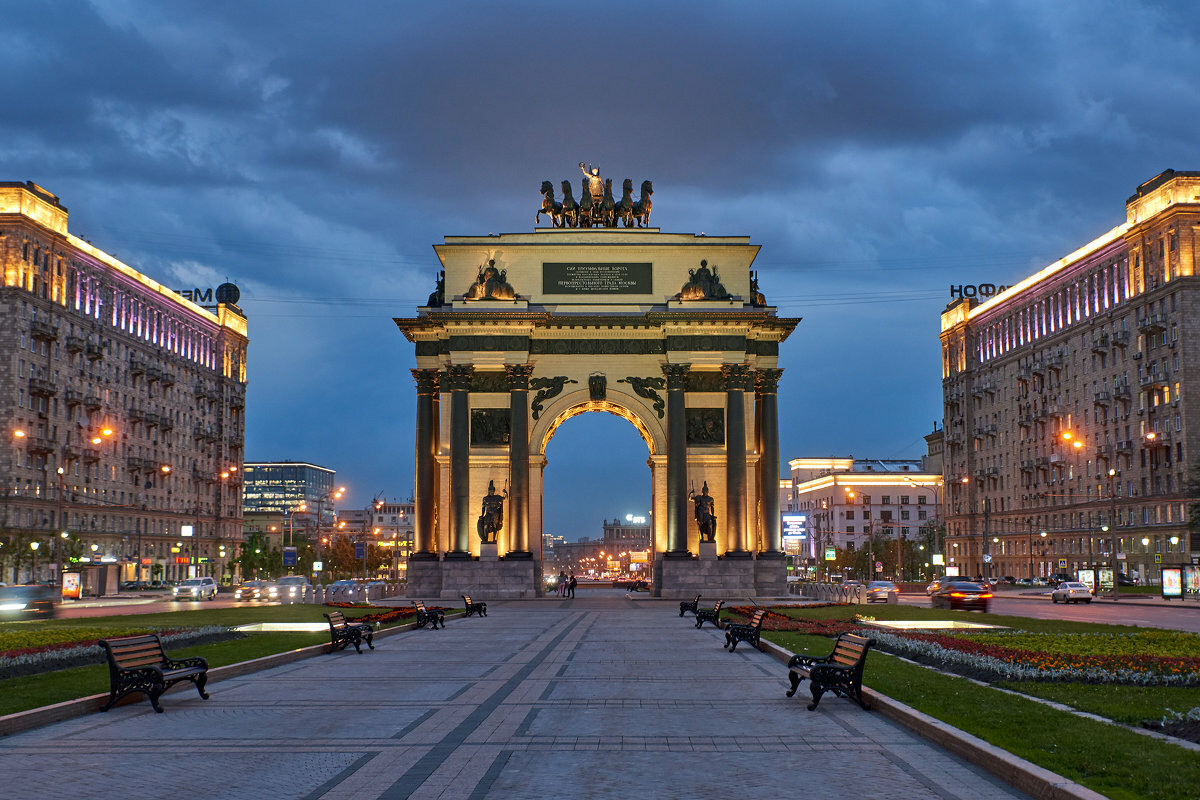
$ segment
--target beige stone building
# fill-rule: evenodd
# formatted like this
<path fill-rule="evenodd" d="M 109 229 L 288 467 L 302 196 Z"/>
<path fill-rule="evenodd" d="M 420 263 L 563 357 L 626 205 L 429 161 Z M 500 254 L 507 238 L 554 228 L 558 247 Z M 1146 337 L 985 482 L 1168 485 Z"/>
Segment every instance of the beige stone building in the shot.
<path fill-rule="evenodd" d="M 972 574 L 1041 576 L 1094 566 L 1138 574 L 1139 580 L 1157 582 L 1162 564 L 1181 563 L 1200 552 L 1200 539 L 1187 533 L 1185 484 L 1200 441 L 1200 283 L 1195 271 L 1200 212 L 1200 173 L 1166 171 L 1144 184 L 1126 202 L 1126 222 L 982 304 L 966 297 L 951 304 L 941 316 L 944 402 L 944 469 L 951 555 Z"/>
<path fill-rule="evenodd" d="M 190 575 L 232 576 L 242 532 L 240 477 L 244 437 L 247 325 L 232 285 L 219 288 L 215 306 L 203 308 L 68 232 L 68 212 L 56 196 L 31 183 L 0 183 L 0 263 L 4 272 L 0 298 L 0 415 L 5 425 L 0 457 L 0 554 L 11 580 L 20 561 L 19 579 L 29 579 L 32 559 L 12 557 L 38 544 L 38 579 L 53 578 L 60 563 L 99 562 L 118 565 L 121 579 L 181 578 Z"/>

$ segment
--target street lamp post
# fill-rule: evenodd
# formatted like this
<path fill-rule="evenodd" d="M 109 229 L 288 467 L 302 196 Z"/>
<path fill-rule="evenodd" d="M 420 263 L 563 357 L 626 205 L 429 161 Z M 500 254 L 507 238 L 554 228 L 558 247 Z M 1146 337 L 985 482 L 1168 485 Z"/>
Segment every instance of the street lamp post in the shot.
<path fill-rule="evenodd" d="M 1108 471 L 1108 491 L 1110 503 L 1110 518 L 1109 522 L 1110 536 L 1110 558 L 1112 573 L 1111 599 L 1115 601 L 1119 600 L 1119 586 L 1118 575 L 1119 575 L 1117 538 L 1116 497 L 1114 490 L 1115 479 L 1118 475 L 1118 471 L 1111 467 Z"/>

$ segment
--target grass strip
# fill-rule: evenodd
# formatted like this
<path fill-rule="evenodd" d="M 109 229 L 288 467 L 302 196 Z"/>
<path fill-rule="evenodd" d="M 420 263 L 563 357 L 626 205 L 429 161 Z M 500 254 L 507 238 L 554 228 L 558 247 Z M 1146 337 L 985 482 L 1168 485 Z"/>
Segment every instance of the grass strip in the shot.
<path fill-rule="evenodd" d="M 30 676 L 8 679 L 0 682 L 0 715 L 20 712 L 109 691 L 108 667 L 105 663 Z M 168 655 L 173 658 L 201 656 L 207 659 L 211 669 L 328 641 L 328 634 L 304 633 L 255 633 L 240 639 L 198 646 L 168 650 Z"/>
<path fill-rule="evenodd" d="M 1085 719 L 957 677 L 947 676 L 873 650 L 865 664 L 864 685 L 1036 764 L 1116 800 L 1173 800 L 1194 795 L 1195 787 L 1200 784 L 1200 761 L 1193 752 L 1110 725 Z M 795 652 L 825 656 L 832 650 L 832 642 L 828 638 L 783 632 L 763 632 L 772 641 Z"/>
<path fill-rule="evenodd" d="M 1167 708 L 1182 713 L 1200 706 L 1200 687 L 1144 687 L 1103 684 L 1018 682 L 996 682 L 997 686 L 1052 701 L 1139 728 L 1143 721 L 1160 721 Z"/>

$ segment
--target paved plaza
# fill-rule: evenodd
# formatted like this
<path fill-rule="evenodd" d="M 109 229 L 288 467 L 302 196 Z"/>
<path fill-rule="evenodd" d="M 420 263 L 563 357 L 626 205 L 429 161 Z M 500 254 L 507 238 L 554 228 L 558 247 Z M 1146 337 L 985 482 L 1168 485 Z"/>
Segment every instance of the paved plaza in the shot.
<path fill-rule="evenodd" d="M 190 687 L 170 692 L 162 699 L 166 712 L 157 716 L 145 701 L 0 739 L 0 766 L 6 798 L 32 798 L 52 794 L 79 799 L 123 797 L 370 800 L 408 798 L 779 798 L 869 797 L 990 799 L 1026 796 L 881 717 L 829 694 L 815 713 L 805 710 L 805 700 L 785 698 L 786 667 L 745 644 L 729 655 L 719 631 L 679 618 L 677 602 L 626 599 L 621 593 L 588 593 L 577 600 L 489 602 L 489 618 L 451 619 L 443 631 L 418 630 L 381 638 L 374 651 L 334 653 L 210 684 L 211 699 L 203 702 Z"/>

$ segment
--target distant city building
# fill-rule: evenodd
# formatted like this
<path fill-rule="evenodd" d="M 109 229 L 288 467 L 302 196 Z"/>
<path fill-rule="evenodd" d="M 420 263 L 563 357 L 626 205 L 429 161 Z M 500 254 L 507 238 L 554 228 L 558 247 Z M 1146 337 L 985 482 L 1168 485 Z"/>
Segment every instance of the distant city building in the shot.
<path fill-rule="evenodd" d="M 0 453 L 0 526 L 10 542 L 6 579 L 14 579 L 19 560 L 24 579 L 52 577 L 64 562 L 117 564 L 120 580 L 180 579 L 192 575 L 234 579 L 242 531 L 240 468 L 243 458 L 247 325 L 233 285 L 218 287 L 215 306 L 202 307 L 67 231 L 68 212 L 57 197 L 33 183 L 0 183 L 0 365 L 0 411 L 4 432 Z M 38 544 L 38 575 L 29 576 L 30 558 L 31 544 Z"/>
<path fill-rule="evenodd" d="M 821 561 L 827 546 L 852 551 L 865 548 L 871 535 L 916 542 L 929 540 L 931 549 L 937 545 L 936 532 L 940 519 L 942 475 L 922 472 L 920 460 L 868 460 L 848 458 L 797 458 L 788 462 L 791 471 L 790 496 L 786 504 L 793 514 L 807 516 L 808 535 L 797 543 L 794 554 L 810 560 L 809 564 Z"/>
<path fill-rule="evenodd" d="M 336 476 L 335 470 L 303 462 L 248 462 L 244 464 L 244 508 L 247 513 L 305 514 L 314 521 L 319 504 L 324 525 L 331 523 L 335 517 L 332 497 Z"/>
<path fill-rule="evenodd" d="M 1114 566 L 1156 583 L 1162 564 L 1181 564 L 1200 554 L 1200 535 L 1188 531 L 1186 482 L 1200 445 L 1200 283 L 1195 271 L 1200 212 L 1200 172 L 1166 171 L 1139 187 L 1126 202 L 1126 222 L 989 300 L 957 299 L 942 314 L 941 334 L 949 555 L 969 573 L 1030 576 Z"/>

